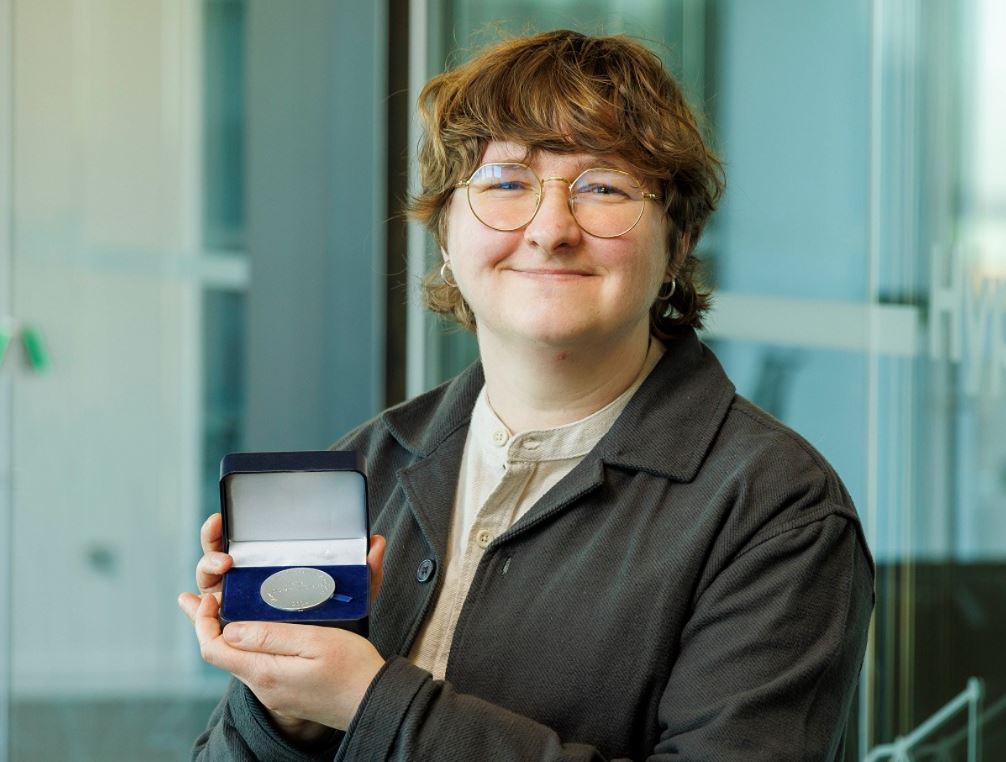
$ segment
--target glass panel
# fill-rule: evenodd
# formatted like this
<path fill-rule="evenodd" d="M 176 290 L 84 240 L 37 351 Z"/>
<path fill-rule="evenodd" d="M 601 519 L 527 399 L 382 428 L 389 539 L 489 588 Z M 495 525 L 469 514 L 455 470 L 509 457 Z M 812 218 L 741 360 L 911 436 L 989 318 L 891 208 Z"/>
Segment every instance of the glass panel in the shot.
<path fill-rule="evenodd" d="M 15 373 L 12 433 L 13 519 L 12 592 L 12 720 L 9 752 L 14 759 L 178 759 L 185 755 L 220 682 L 200 678 L 188 628 L 174 605 L 175 594 L 191 582 L 196 527 L 199 363 L 199 285 L 187 275 L 197 242 L 190 181 L 199 174 L 191 139 L 198 20 L 183 3 L 146 4 L 122 0 L 88 3 L 86 11 L 70 0 L 15 3 L 14 22 L 14 172 L 13 307 L 20 322 L 37 328 L 51 358 L 45 374 L 19 364 Z"/>
<path fill-rule="evenodd" d="M 705 0 L 634 0 L 630 3 L 610 0 L 452 0 L 446 17 L 455 49 L 445 51 L 452 62 L 466 58 L 480 47 L 511 35 L 532 33 L 554 29 L 571 29 L 587 34 L 629 34 L 640 38 L 654 50 L 671 70 L 681 75 L 685 86 L 697 95 L 701 93 L 703 67 L 702 56 L 702 36 L 694 33 L 702 29 Z M 686 42 L 683 35 L 686 27 L 691 32 Z"/>
<path fill-rule="evenodd" d="M 787 298 L 862 301 L 868 296 L 868 154 L 870 93 L 869 64 L 870 18 L 866 3 L 824 2 L 817 3 L 785 2 L 766 4 L 733 0 L 716 3 L 715 26 L 710 33 L 715 82 L 709 85 L 717 145 L 726 163 L 727 191 L 713 220 L 714 229 L 707 245 L 714 253 L 715 284 L 720 290 Z"/>
<path fill-rule="evenodd" d="M 220 461 L 225 453 L 242 451 L 244 403 L 244 388 L 245 306 L 246 298 L 243 293 L 208 289 L 203 295 L 203 418 L 202 508 L 200 521 L 220 509 L 219 487 Z"/>
<path fill-rule="evenodd" d="M 12 57 L 13 87 L 0 86 L 0 119 L 12 112 L 14 130 L 0 133 L 0 155 L 13 154 L 12 312 L 43 339 L 51 358 L 45 373 L 32 369 L 21 351 L 4 366 L 0 398 L 13 386 L 12 422 L 2 419 L 0 458 L 11 458 L 11 574 L 0 579 L 12 602 L 0 625 L 11 627 L 11 734 L 0 733 L 0 759 L 184 759 L 227 683 L 227 675 L 202 663 L 190 626 L 174 603 L 179 591 L 192 588 L 201 519 L 218 508 L 217 467 L 223 453 L 248 448 L 250 421 L 257 422 L 260 449 L 320 449 L 373 413 L 382 396 L 384 281 L 383 198 L 384 15 L 370 4 L 312 3 L 292 14 L 284 4 L 218 0 L 137 3 L 132 0 L 18 0 L 12 9 L 0 0 L 0 37 L 14 39 L 1 53 Z M 366 180 L 352 192 L 331 181 L 334 166 Z M 0 462 L 0 490 L 7 487 L 6 461 Z"/>
<path fill-rule="evenodd" d="M 883 563 L 883 604 L 877 612 L 876 741 L 909 735 L 916 758 L 969 759 L 969 744 L 987 760 L 1006 755 L 1006 664 L 1000 650 L 1006 627 L 1000 595 L 1006 578 L 1006 471 L 1004 380 L 1006 296 L 1006 155 L 1001 137 L 1006 127 L 1001 89 L 1006 60 L 1000 42 L 1006 32 L 1006 12 L 1001 3 L 963 0 L 932 5 L 916 2 L 898 2 L 877 17 L 887 43 L 882 60 L 882 116 L 881 241 L 878 274 L 882 298 L 920 306 L 926 317 L 917 358 L 878 362 L 878 421 L 888 438 L 878 470 L 879 512 L 890 509 L 897 518 L 878 521 L 877 552 Z M 969 725 L 968 705 L 977 715 Z"/>
<path fill-rule="evenodd" d="M 245 177 L 245 92 L 245 40 L 246 8 L 244 0 L 206 0 L 204 7 L 203 57 L 204 67 L 203 91 L 204 245 L 209 253 L 230 250 L 242 251 L 245 247 L 245 197 L 243 192 Z"/>

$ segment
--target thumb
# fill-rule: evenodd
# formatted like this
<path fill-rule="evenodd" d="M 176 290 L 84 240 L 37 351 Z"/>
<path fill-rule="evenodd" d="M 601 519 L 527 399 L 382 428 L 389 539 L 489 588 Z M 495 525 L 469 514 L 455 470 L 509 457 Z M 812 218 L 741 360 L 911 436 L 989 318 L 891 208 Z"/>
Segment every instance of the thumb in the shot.
<path fill-rule="evenodd" d="M 223 630 L 223 638 L 231 646 L 244 651 L 293 656 L 309 656 L 308 631 L 311 627 L 303 625 L 286 623 L 249 621 L 229 623 Z"/>
<path fill-rule="evenodd" d="M 371 536 L 370 550 L 369 549 L 367 560 L 370 572 L 370 598 L 371 602 L 375 601 L 379 592 L 383 578 L 383 560 L 386 547 L 386 539 L 381 535 L 376 534 Z"/>

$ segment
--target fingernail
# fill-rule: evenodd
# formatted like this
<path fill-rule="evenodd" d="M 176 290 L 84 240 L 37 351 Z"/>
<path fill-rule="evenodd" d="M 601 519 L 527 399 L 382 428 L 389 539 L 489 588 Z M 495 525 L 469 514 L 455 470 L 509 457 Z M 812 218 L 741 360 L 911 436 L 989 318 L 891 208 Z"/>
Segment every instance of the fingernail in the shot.
<path fill-rule="evenodd" d="M 223 635 L 226 640 L 231 643 L 240 643 L 242 640 L 245 633 L 245 628 L 242 624 L 233 623 L 226 626 L 223 631 Z"/>

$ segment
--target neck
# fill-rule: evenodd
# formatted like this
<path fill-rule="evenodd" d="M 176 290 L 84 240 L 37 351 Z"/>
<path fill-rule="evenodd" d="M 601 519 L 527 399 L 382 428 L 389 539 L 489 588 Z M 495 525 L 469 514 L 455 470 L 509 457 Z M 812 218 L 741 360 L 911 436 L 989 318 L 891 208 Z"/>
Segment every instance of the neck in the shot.
<path fill-rule="evenodd" d="M 488 337 L 478 337 L 488 397 L 495 412 L 513 433 L 558 427 L 583 418 L 603 408 L 630 387 L 644 366 L 650 340 L 648 325 L 644 325 L 645 330 L 605 347 L 558 348 L 554 347 L 513 348 L 502 345 Z"/>

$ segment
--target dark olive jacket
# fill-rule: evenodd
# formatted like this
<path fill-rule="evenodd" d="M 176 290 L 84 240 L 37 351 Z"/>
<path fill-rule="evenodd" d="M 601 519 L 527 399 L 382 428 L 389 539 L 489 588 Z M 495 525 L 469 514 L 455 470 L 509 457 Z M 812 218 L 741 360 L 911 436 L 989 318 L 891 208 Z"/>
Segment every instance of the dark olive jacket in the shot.
<path fill-rule="evenodd" d="M 367 457 L 372 530 L 388 537 L 383 587 L 373 608 L 370 639 L 387 659 L 348 730 L 311 749 L 297 749 L 280 740 L 252 694 L 235 682 L 195 748 L 204 759 L 470 760 L 527 762 L 533 760 L 838 760 L 862 660 L 873 601 L 873 566 L 852 501 L 833 469 L 806 441 L 737 394 L 715 358 L 688 328 L 668 342 L 667 353 L 596 448 L 507 532 L 494 539 L 482 558 L 456 627 L 445 681 L 436 681 L 404 658 L 436 600 L 469 415 L 484 380 L 477 365 L 429 393 L 385 412 L 340 441 L 336 447 L 358 449 Z"/>

